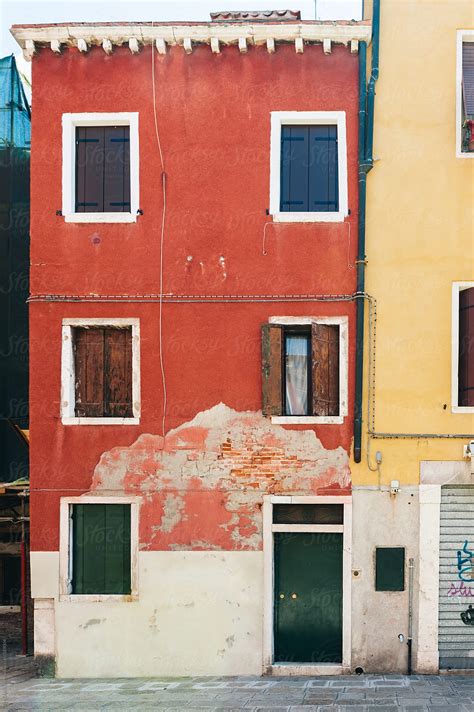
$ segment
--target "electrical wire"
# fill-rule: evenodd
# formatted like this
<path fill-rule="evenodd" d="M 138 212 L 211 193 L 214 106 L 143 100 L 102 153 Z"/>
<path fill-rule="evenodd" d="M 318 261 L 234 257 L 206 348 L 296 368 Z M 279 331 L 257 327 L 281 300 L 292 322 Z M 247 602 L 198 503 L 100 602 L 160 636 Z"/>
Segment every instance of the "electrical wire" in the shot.
<path fill-rule="evenodd" d="M 165 231 L 166 209 L 166 176 L 164 158 L 159 131 L 157 115 L 155 78 L 155 57 L 154 44 L 152 41 L 151 48 L 152 99 L 153 103 L 153 111 L 155 132 L 159 154 L 160 156 L 163 198 L 163 204 L 160 239 L 160 272 L 159 283 L 160 287 L 159 300 L 159 357 L 163 394 L 162 434 L 163 440 L 163 448 L 166 435 L 166 420 L 167 398 L 166 376 L 165 375 L 163 351 L 163 255 Z M 152 20 L 152 29 L 154 24 Z"/>

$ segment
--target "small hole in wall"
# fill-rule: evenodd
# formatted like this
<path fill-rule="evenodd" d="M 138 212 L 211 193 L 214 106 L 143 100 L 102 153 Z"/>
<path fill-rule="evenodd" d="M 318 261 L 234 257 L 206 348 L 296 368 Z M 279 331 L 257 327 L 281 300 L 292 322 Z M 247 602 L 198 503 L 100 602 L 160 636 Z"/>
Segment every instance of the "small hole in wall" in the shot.
<path fill-rule="evenodd" d="M 365 672 L 364 671 L 362 667 L 356 667 L 355 670 L 355 674 L 360 675 L 361 675 Z"/>
<path fill-rule="evenodd" d="M 444 404 L 443 406 L 443 410 L 446 410 L 447 408 L 447 404 Z"/>

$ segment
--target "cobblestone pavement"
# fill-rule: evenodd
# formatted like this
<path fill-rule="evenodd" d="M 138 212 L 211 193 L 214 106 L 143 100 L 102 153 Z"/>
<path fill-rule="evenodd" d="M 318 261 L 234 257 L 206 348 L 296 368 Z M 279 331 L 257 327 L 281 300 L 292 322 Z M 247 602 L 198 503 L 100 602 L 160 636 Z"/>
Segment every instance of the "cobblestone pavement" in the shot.
<path fill-rule="evenodd" d="M 3 689 L 0 693 L 0 709 L 9 711 L 32 710 L 86 710 L 90 712 L 97 710 L 152 710 L 156 712 L 198 711 L 219 712 L 363 712 L 390 712 L 434 710 L 438 712 L 456 709 L 460 712 L 474 712 L 474 676 L 430 676 L 366 675 L 356 676 L 305 678 L 257 678 L 253 677 L 209 678 L 88 680 L 20 679 L 4 679 Z"/>

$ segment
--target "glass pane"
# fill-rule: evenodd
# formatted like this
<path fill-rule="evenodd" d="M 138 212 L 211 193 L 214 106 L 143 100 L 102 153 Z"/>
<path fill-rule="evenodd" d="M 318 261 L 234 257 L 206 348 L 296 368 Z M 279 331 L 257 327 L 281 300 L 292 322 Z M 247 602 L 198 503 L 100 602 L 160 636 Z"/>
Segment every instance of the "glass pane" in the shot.
<path fill-rule="evenodd" d="M 310 340 L 309 335 L 287 335 L 285 338 L 285 415 L 308 415 L 308 374 L 310 366 Z"/>
<path fill-rule="evenodd" d="M 273 506 L 273 523 L 278 524 L 343 524 L 343 504 L 301 504 L 281 504 Z"/>

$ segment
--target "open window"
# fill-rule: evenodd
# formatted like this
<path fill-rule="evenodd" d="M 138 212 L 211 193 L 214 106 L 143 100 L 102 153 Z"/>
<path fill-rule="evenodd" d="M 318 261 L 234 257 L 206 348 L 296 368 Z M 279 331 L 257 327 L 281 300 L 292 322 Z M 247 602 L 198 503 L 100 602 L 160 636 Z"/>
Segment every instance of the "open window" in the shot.
<path fill-rule="evenodd" d="M 66 222 L 133 222 L 137 219 L 139 186 L 138 175 L 138 113 L 100 114 L 63 114 L 63 212 Z"/>
<path fill-rule="evenodd" d="M 347 317 L 340 317 L 315 319 L 309 318 L 275 318 L 262 326 L 262 410 L 264 415 L 271 416 L 274 423 L 342 423 L 347 411 Z"/>
<path fill-rule="evenodd" d="M 140 408 L 139 363 L 139 324 L 137 319 L 113 319 L 82 319 L 78 320 L 63 320 L 62 382 L 62 420 L 64 424 L 135 424 L 139 422 Z"/>

